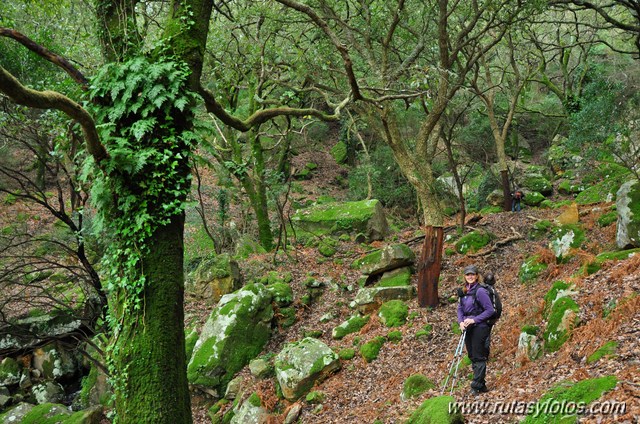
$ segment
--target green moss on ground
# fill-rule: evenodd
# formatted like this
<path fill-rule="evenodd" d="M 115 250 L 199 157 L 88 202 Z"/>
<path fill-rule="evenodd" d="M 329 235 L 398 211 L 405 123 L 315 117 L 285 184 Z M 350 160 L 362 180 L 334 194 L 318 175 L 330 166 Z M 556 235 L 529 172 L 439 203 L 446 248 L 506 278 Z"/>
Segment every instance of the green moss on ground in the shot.
<path fill-rule="evenodd" d="M 531 325 L 526 325 L 522 327 L 521 332 L 522 333 L 526 333 L 526 334 L 534 336 L 537 335 L 540 330 L 540 328 L 539 326 Z"/>
<path fill-rule="evenodd" d="M 532 412 L 521 422 L 524 424 L 550 424 L 573 423 L 577 422 L 576 410 L 571 411 L 569 408 L 576 408 L 580 406 L 586 407 L 588 404 L 601 397 L 603 393 L 613 389 L 617 385 L 617 380 L 615 376 L 604 377 L 580 381 L 581 382 L 565 382 L 560 384 L 551 390 L 540 399 L 534 407 Z M 563 409 L 558 407 L 564 405 Z"/>
<path fill-rule="evenodd" d="M 465 235 L 458 240 L 455 244 L 456 251 L 461 254 L 465 254 L 468 252 L 476 252 L 488 244 L 494 238 L 493 235 L 487 232 L 478 230 Z"/>
<path fill-rule="evenodd" d="M 611 252 L 603 252 L 596 256 L 594 260 L 585 265 L 585 271 L 590 275 L 596 272 L 601 269 L 603 263 L 607 261 L 614 261 L 623 260 L 627 259 L 633 255 L 640 254 L 640 248 L 631 249 Z"/>
<path fill-rule="evenodd" d="M 556 301 L 551 308 L 546 329 L 543 336 L 545 341 L 545 350 L 552 352 L 556 351 L 568 340 L 571 331 L 578 322 L 579 307 L 575 301 L 568 297 L 562 297 Z M 573 315 L 570 322 L 565 322 L 571 314 Z M 564 324 L 565 328 L 561 328 L 561 324 Z"/>
<path fill-rule="evenodd" d="M 415 335 L 416 338 L 429 338 L 433 332 L 433 328 L 432 324 L 426 324 L 422 329 L 417 331 Z"/>
<path fill-rule="evenodd" d="M 403 399 L 409 399 L 414 397 L 420 395 L 428 390 L 436 387 L 434 382 L 425 376 L 421 374 L 414 374 L 409 377 L 404 381 L 403 386 L 402 395 Z"/>
<path fill-rule="evenodd" d="M 384 337 L 378 336 L 372 340 L 364 344 L 360 348 L 360 355 L 364 358 L 366 362 L 371 362 L 377 358 L 381 349 L 385 342 Z"/>
<path fill-rule="evenodd" d="M 346 335 L 360 331 L 361 328 L 369 322 L 370 316 L 368 315 L 364 316 L 354 315 L 346 321 L 333 329 L 332 333 L 332 337 L 338 340 L 344 338 Z"/>
<path fill-rule="evenodd" d="M 606 227 L 616 222 L 617 220 L 618 215 L 617 211 L 610 211 L 600 216 L 597 220 L 598 225 L 601 227 Z"/>
<path fill-rule="evenodd" d="M 544 298 L 544 311 L 548 311 L 551 306 L 553 301 L 556 299 L 558 292 L 566 290 L 571 286 L 562 280 L 558 280 L 553 283 L 551 289 L 545 294 Z"/>
<path fill-rule="evenodd" d="M 384 324 L 388 327 L 396 327 L 401 326 L 405 324 L 408 316 L 408 307 L 403 301 L 399 300 L 391 300 L 381 305 L 380 309 L 378 314 Z"/>
<path fill-rule="evenodd" d="M 403 337 L 403 336 L 401 331 L 392 331 L 387 334 L 387 340 L 390 342 L 397 343 L 401 341 Z"/>
<path fill-rule="evenodd" d="M 525 260 L 521 266 L 519 272 L 519 278 L 522 283 L 527 283 L 532 281 L 536 279 L 543 271 L 547 269 L 548 265 L 545 263 L 541 262 L 541 258 L 540 255 L 533 255 Z"/>
<path fill-rule="evenodd" d="M 266 287 L 272 295 L 275 304 L 280 307 L 285 307 L 290 305 L 293 301 L 293 291 L 290 285 L 283 282 L 276 282 L 271 284 Z"/>
<path fill-rule="evenodd" d="M 346 348 L 341 350 L 338 354 L 339 358 L 343 360 L 350 360 L 354 358 L 355 356 L 355 349 L 351 348 Z"/>
<path fill-rule="evenodd" d="M 318 404 L 323 403 L 326 397 L 325 393 L 320 391 L 313 391 L 307 394 L 305 399 L 308 403 L 313 404 Z"/>
<path fill-rule="evenodd" d="M 589 356 L 588 356 L 586 361 L 588 365 L 596 362 L 602 358 L 606 356 L 614 355 L 616 351 L 618 346 L 618 342 L 614 341 L 608 341 Z"/>
<path fill-rule="evenodd" d="M 425 400 L 411 416 L 406 422 L 406 424 L 460 424 L 464 423 L 464 418 L 459 410 L 449 411 L 453 408 L 449 407 L 455 404 L 456 400 L 451 396 L 439 396 Z"/>

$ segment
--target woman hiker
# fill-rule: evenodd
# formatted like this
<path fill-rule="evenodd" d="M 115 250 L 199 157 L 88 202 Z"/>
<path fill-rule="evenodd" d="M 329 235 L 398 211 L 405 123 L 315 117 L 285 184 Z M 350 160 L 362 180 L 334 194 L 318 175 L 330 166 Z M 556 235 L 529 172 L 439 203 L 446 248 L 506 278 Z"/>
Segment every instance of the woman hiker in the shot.
<path fill-rule="evenodd" d="M 472 265 L 464 268 L 464 277 L 465 283 L 457 310 L 458 322 L 462 331 L 466 330 L 465 343 L 468 355 L 472 363 L 473 375 L 473 380 L 471 384 L 471 393 L 475 395 L 488 391 L 485 381 L 486 371 L 486 365 L 490 349 L 490 337 L 491 327 L 486 321 L 493 316 L 495 311 L 487 290 L 479 286 L 479 272 L 476 266 Z"/>

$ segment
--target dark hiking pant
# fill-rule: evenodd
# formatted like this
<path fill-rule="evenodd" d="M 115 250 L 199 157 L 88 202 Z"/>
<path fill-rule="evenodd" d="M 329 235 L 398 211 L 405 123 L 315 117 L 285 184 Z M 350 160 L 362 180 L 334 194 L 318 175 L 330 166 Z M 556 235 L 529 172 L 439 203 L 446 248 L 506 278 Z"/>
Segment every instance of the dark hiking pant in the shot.
<path fill-rule="evenodd" d="M 474 326 L 468 327 L 465 337 L 465 343 L 468 355 L 472 363 L 473 375 L 473 380 L 470 387 L 479 390 L 483 390 L 486 386 L 485 382 L 486 370 L 486 364 L 490 350 L 490 337 L 491 327 L 487 326 Z"/>

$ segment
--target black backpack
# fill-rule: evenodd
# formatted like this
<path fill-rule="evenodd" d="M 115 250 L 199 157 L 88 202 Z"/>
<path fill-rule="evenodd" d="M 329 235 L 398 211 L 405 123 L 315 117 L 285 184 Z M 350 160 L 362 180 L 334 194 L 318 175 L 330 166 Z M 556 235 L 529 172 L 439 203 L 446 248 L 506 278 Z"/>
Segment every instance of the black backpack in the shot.
<path fill-rule="evenodd" d="M 473 292 L 474 305 L 476 305 L 478 309 L 477 300 L 476 294 L 478 289 L 482 288 L 486 290 L 488 294 L 493 307 L 495 311 L 493 315 L 486 321 L 488 325 L 493 326 L 501 316 L 502 312 L 502 304 L 501 299 L 494 286 L 495 280 L 491 280 L 488 284 L 479 284 L 479 287 Z"/>

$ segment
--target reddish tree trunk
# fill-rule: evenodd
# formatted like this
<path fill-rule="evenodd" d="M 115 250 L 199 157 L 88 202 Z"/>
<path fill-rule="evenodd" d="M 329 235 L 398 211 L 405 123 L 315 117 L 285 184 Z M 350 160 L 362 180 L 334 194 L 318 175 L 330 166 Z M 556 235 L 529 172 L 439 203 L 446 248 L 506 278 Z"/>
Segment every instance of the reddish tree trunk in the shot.
<path fill-rule="evenodd" d="M 511 196 L 509 179 L 507 170 L 503 170 L 501 173 L 502 186 L 504 198 L 503 207 L 505 211 L 510 211 L 511 209 L 512 200 Z"/>
<path fill-rule="evenodd" d="M 424 242 L 418 266 L 418 302 L 421 307 L 436 307 L 438 304 L 438 285 L 441 269 L 441 265 L 443 242 L 443 227 L 426 226 Z"/>

